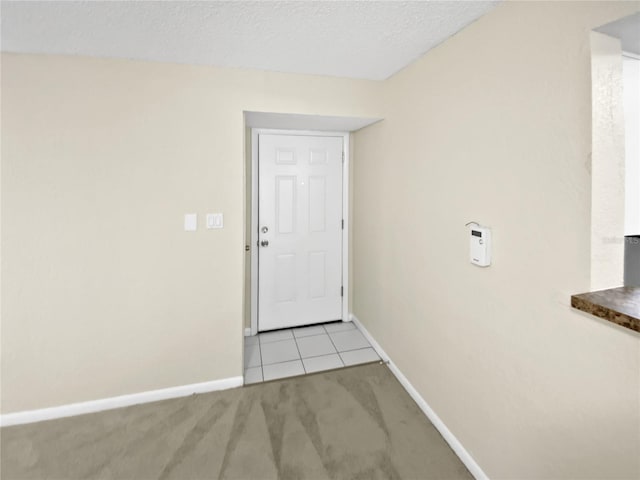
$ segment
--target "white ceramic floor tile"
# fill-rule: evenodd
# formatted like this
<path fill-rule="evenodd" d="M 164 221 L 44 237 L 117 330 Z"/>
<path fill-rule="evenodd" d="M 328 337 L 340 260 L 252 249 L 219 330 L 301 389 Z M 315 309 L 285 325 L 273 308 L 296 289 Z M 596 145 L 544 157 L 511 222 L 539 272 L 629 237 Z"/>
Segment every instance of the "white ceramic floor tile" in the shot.
<path fill-rule="evenodd" d="M 244 384 L 246 385 L 254 383 L 258 383 L 263 381 L 262 367 L 252 367 L 254 368 L 249 368 L 245 370 L 244 379 Z"/>
<path fill-rule="evenodd" d="M 332 354 L 330 355 L 326 355 L 303 359 L 303 362 L 306 372 L 309 373 L 338 368 L 345 366 L 338 354 Z"/>
<path fill-rule="evenodd" d="M 267 343 L 261 345 L 262 360 L 262 364 L 266 365 L 289 361 L 297 359 L 301 359 L 294 339 L 275 342 Z"/>
<path fill-rule="evenodd" d="M 324 325 L 325 330 L 329 333 L 356 329 L 355 323 L 351 322 L 338 322 L 336 323 L 332 323 Z"/>
<path fill-rule="evenodd" d="M 302 358 L 305 358 L 336 353 L 336 350 L 328 335 L 324 334 L 325 335 L 317 335 L 306 337 L 296 339 L 299 351 Z"/>
<path fill-rule="evenodd" d="M 246 368 L 255 367 L 259 367 L 261 364 L 261 356 L 260 345 L 257 344 L 245 346 L 245 362 L 244 367 Z"/>
<path fill-rule="evenodd" d="M 264 378 L 265 381 L 298 375 L 302 375 L 305 373 L 302 362 L 301 360 L 292 361 L 263 366 Z"/>
<path fill-rule="evenodd" d="M 260 342 L 259 341 L 257 334 L 256 336 L 245 336 L 244 338 L 245 346 L 250 345 L 254 345 Z"/>
<path fill-rule="evenodd" d="M 326 334 L 325 328 L 321 325 L 314 325 L 316 326 L 302 327 L 293 329 L 293 333 L 296 338 L 300 338 L 315 335 Z"/>
<path fill-rule="evenodd" d="M 354 350 L 342 352 L 340 354 L 345 365 L 347 366 L 376 361 L 380 360 L 379 356 L 378 356 L 373 348 L 363 348 L 365 349 Z"/>
<path fill-rule="evenodd" d="M 258 335 L 260 343 L 262 344 L 289 339 L 293 339 L 292 331 L 290 329 L 286 330 L 281 330 L 269 332 L 262 333 Z"/>
<path fill-rule="evenodd" d="M 369 347 L 370 345 L 364 336 L 356 329 L 350 329 L 352 330 L 341 331 L 330 334 L 331 339 L 335 345 L 339 352 Z"/>

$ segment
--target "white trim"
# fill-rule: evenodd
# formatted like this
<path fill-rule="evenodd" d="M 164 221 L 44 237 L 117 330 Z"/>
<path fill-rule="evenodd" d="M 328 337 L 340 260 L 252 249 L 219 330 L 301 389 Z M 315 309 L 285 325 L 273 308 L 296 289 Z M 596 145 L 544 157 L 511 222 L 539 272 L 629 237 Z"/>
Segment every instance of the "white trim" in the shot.
<path fill-rule="evenodd" d="M 199 393 L 205 393 L 243 386 L 243 376 L 237 376 L 223 379 L 149 391 L 113 397 L 46 408 L 0 415 L 0 426 L 3 427 L 37 422 L 103 411 L 135 405 L 188 396 Z"/>
<path fill-rule="evenodd" d="M 349 188 L 350 156 L 350 133 L 343 133 L 343 152 L 344 156 L 343 167 L 342 214 L 343 223 L 342 238 L 342 286 L 343 290 L 342 303 L 342 321 L 349 321 L 350 317 L 349 312 L 349 232 L 349 227 L 350 223 L 349 214 L 349 200 L 350 192 Z"/>
<path fill-rule="evenodd" d="M 635 53 L 626 51 L 622 51 L 622 56 L 635 59 L 640 60 L 640 55 Z"/>
<path fill-rule="evenodd" d="M 353 313 L 352 313 L 348 315 L 351 321 L 352 321 L 365 337 L 381 359 L 386 363 L 391 363 L 390 359 L 386 353 L 375 339 L 371 335 L 368 331 L 360 321 Z"/>
<path fill-rule="evenodd" d="M 251 279 L 251 310 L 250 314 L 251 320 L 251 334 L 255 336 L 258 332 L 258 247 L 257 243 L 258 221 L 258 145 L 259 129 L 252 129 L 251 132 L 252 141 L 251 146 L 252 154 L 251 167 L 252 171 L 251 186 L 251 231 L 249 236 L 251 244 L 250 250 L 251 254 L 251 266 L 250 271 Z"/>
<path fill-rule="evenodd" d="M 245 328 L 244 333 L 245 338 L 247 336 L 251 336 L 252 334 L 251 328 Z"/>
<path fill-rule="evenodd" d="M 256 128 L 251 128 L 251 134 L 252 141 L 251 148 L 252 153 L 251 164 L 252 173 L 251 190 L 251 268 L 251 335 L 258 334 L 258 252 L 256 235 L 259 229 L 258 220 L 258 147 L 259 135 L 287 135 L 310 136 L 342 137 L 344 157 L 343 168 L 343 194 L 342 211 L 344 222 L 344 228 L 342 232 L 342 281 L 343 285 L 342 312 L 342 321 L 350 321 L 349 310 L 349 176 L 350 154 L 350 132 L 311 131 L 307 130 L 287 130 Z"/>
<path fill-rule="evenodd" d="M 381 358 L 387 363 L 391 371 L 423 412 L 439 432 L 455 453 L 470 472 L 476 480 L 488 480 L 489 478 L 483 471 L 470 454 L 448 428 L 426 401 L 403 374 L 366 329 L 354 314 L 350 314 L 351 319 L 373 347 Z"/>
<path fill-rule="evenodd" d="M 244 111 L 245 125 L 252 128 L 284 129 L 297 130 L 302 129 L 316 131 L 356 131 L 382 120 L 381 118 L 374 118 L 354 117 L 283 113 L 250 111 Z"/>
<path fill-rule="evenodd" d="M 302 136 L 318 136 L 341 137 L 348 136 L 350 132 L 338 131 L 323 131 L 301 130 L 267 129 L 269 128 L 252 128 L 252 133 L 255 132 L 259 135 L 279 135 Z"/>

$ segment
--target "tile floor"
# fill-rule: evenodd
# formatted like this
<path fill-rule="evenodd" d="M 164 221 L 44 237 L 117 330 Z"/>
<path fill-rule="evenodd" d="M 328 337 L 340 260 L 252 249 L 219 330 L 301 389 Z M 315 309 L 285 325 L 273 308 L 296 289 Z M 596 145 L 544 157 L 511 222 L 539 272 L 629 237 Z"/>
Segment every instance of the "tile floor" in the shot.
<path fill-rule="evenodd" d="M 255 336 L 245 337 L 245 366 L 244 379 L 246 385 L 285 377 L 310 373 L 380 360 L 375 351 L 353 322 L 338 322 L 262 333 Z"/>

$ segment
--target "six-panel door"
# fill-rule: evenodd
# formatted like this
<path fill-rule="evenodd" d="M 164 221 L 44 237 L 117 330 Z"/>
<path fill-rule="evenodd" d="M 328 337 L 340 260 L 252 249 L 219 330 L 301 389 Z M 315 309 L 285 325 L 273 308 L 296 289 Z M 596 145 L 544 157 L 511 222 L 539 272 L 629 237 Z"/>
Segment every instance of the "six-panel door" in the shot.
<path fill-rule="evenodd" d="M 343 137 L 281 135 L 259 135 L 258 157 L 259 161 L 259 244 L 258 327 L 260 331 L 303 325 L 340 319 L 342 306 L 342 166 Z"/>

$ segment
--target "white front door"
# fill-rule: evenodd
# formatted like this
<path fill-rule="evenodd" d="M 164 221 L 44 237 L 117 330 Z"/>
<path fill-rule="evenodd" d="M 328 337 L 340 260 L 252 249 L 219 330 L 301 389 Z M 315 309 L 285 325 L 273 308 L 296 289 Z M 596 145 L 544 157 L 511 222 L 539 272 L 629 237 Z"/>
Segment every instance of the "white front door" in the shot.
<path fill-rule="evenodd" d="M 259 191 L 258 212 L 258 329 L 262 331 L 342 319 L 342 177 L 343 137 L 260 134 L 258 138 Z"/>

